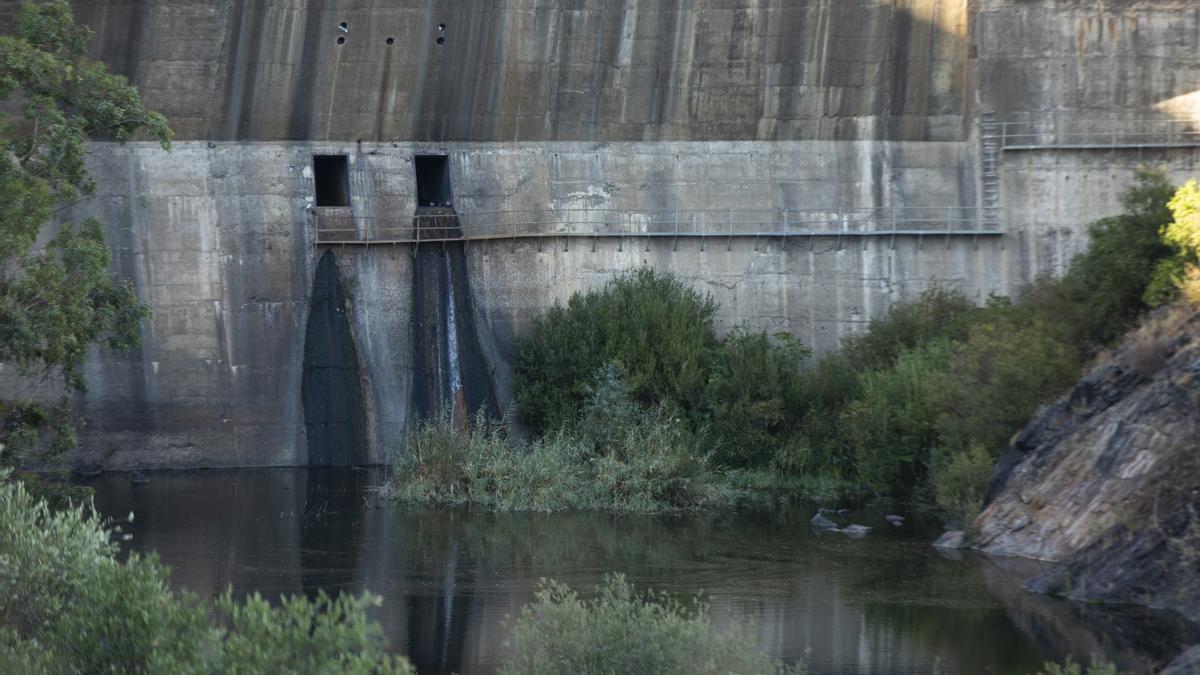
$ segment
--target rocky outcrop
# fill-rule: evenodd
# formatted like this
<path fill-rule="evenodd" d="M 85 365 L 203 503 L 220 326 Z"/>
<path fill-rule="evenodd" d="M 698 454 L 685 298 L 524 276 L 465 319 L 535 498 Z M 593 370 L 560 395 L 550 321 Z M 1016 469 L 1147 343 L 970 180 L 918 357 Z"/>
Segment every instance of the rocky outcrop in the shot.
<path fill-rule="evenodd" d="M 1195 621 L 1200 617 L 1200 311 L 1178 304 L 1158 311 L 1120 347 L 1107 355 L 1068 394 L 1045 409 L 1017 437 L 996 470 L 984 511 L 976 522 L 975 547 L 989 554 L 1037 558 L 1060 563 L 1029 582 L 1030 589 L 1082 600 L 1137 604 L 1174 609 Z"/>

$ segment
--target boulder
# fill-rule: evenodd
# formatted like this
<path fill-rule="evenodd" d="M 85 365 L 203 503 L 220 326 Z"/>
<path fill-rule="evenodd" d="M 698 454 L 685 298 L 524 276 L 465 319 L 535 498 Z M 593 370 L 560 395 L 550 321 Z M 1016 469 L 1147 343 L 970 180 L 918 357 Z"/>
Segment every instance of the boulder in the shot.
<path fill-rule="evenodd" d="M 873 528 L 857 524 L 852 524 L 838 531 L 852 537 L 863 537 L 869 534 L 873 531 Z"/>
<path fill-rule="evenodd" d="M 961 549 L 966 547 L 966 543 L 965 532 L 961 530 L 950 530 L 941 535 L 933 544 L 934 547 L 945 549 Z"/>
<path fill-rule="evenodd" d="M 1200 645 L 1195 645 L 1182 653 L 1177 657 L 1164 669 L 1158 675 L 1194 675 L 1200 672 Z"/>
<path fill-rule="evenodd" d="M 1030 582 L 1027 588 L 1089 602 L 1133 603 L 1177 610 L 1192 620 L 1200 620 L 1200 456 L 1200 311 L 1182 303 L 1158 310 L 1118 348 L 1108 354 L 1063 397 L 1048 406 L 1019 433 L 997 467 L 981 514 L 975 522 L 975 546 L 985 553 L 1053 561 L 1059 564 Z"/>
<path fill-rule="evenodd" d="M 827 518 L 820 511 L 810 520 L 810 525 L 815 529 L 819 531 L 828 531 L 835 532 L 839 530 L 838 525 L 834 522 Z"/>

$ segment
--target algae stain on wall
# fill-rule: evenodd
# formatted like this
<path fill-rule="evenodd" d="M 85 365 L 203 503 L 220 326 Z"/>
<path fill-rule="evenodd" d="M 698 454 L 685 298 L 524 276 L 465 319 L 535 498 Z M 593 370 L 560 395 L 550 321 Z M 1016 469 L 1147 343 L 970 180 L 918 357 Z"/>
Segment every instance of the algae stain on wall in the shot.
<path fill-rule="evenodd" d="M 304 412 L 309 466 L 343 466 L 367 464 L 366 419 L 358 354 L 346 312 L 346 293 L 340 279 L 335 257 L 332 251 L 326 251 L 318 261 L 310 301 L 310 311 L 306 330 L 301 395 Z"/>

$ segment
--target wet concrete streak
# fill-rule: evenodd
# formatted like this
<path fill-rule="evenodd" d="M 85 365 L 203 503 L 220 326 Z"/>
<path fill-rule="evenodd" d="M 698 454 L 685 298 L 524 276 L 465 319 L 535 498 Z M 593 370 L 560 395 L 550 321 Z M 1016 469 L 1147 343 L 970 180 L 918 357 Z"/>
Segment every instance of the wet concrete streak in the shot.
<path fill-rule="evenodd" d="M 328 250 L 320 259 L 315 275 L 305 341 L 302 398 L 308 443 L 308 464 L 318 466 L 341 466 L 365 464 L 367 456 L 365 431 L 366 427 L 360 369 L 357 351 L 346 314 L 346 295 L 339 279 L 335 256 Z"/>
<path fill-rule="evenodd" d="M 413 286 L 413 339 L 415 379 L 411 405 L 416 416 L 428 418 L 438 414 L 447 404 L 451 407 L 456 423 L 464 423 L 467 417 L 481 410 L 492 416 L 497 415 L 496 400 L 475 330 L 463 242 L 436 242 L 416 247 Z M 451 217 L 455 230 L 441 232 L 440 236 L 452 236 L 457 232 L 458 222 L 451 208 L 422 207 L 418 212 L 415 227 L 421 228 L 421 217 L 435 215 Z M 456 365 L 458 386 L 453 385 L 452 363 Z M 436 222 L 447 222 L 439 217 Z"/>

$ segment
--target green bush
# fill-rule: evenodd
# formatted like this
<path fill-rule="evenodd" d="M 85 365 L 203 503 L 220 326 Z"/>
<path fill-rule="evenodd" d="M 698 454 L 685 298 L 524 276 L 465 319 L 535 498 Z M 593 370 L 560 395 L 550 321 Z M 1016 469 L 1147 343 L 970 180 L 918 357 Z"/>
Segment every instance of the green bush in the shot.
<path fill-rule="evenodd" d="M 867 331 L 843 340 L 842 349 L 851 366 L 859 371 L 887 368 L 892 365 L 901 353 L 938 339 L 958 339 L 966 330 L 967 320 L 976 307 L 962 292 L 941 287 L 934 287 L 923 292 L 916 301 L 896 306 L 885 317 L 871 321 Z"/>
<path fill-rule="evenodd" d="M 1068 388 L 1078 379 L 1083 361 L 1079 348 L 1056 337 L 1056 324 L 1040 320 L 1024 325 L 1005 316 L 1002 308 L 983 314 L 980 322 L 970 328 L 967 339 L 953 346 L 943 376 L 932 395 L 937 413 L 938 444 L 957 450 L 965 449 L 972 444 L 980 444 L 998 456 L 1015 432 L 1043 405 Z"/>
<path fill-rule="evenodd" d="M 514 621 L 507 646 L 512 654 L 500 672 L 510 675 L 652 673 L 688 675 L 733 673 L 774 675 L 779 672 L 800 672 L 799 668 L 787 669 L 767 656 L 744 627 L 736 626 L 725 632 L 716 632 L 709 621 L 707 606 L 697 603 L 690 608 L 663 594 L 636 594 L 621 574 L 612 576 L 600 590 L 597 598 L 587 601 L 563 584 L 545 580 L 533 604 L 525 607 Z"/>
<path fill-rule="evenodd" d="M 519 416 L 536 434 L 576 421 L 596 372 L 609 363 L 618 363 L 626 375 L 634 398 L 645 406 L 671 401 L 692 417 L 702 408 L 708 365 L 718 344 L 711 323 L 716 307 L 715 301 L 694 291 L 670 275 L 643 268 L 610 281 L 602 290 L 574 294 L 565 306 L 556 306 L 535 320 L 528 335 L 515 340 L 513 392 Z"/>
<path fill-rule="evenodd" d="M 938 440 L 936 425 L 937 413 L 933 395 L 944 371 L 948 349 L 945 342 L 933 342 L 899 354 L 891 367 L 864 373 L 861 377 L 862 395 L 843 410 L 841 422 L 848 438 L 855 450 L 858 481 L 878 495 L 899 499 L 922 498 L 930 452 Z"/>
<path fill-rule="evenodd" d="M 1171 213 L 1167 205 L 1174 190 L 1165 172 L 1144 170 L 1138 172 L 1135 185 L 1121 196 L 1124 209 L 1122 214 L 1097 221 L 1089 227 L 1089 248 L 1073 260 L 1067 276 L 1076 280 L 1083 292 L 1080 300 L 1086 308 L 1085 316 L 1088 339 L 1097 344 L 1108 343 L 1124 332 L 1147 306 L 1143 296 L 1154 275 L 1159 261 L 1170 256 L 1171 251 L 1160 235 L 1160 229 L 1171 221 Z"/>
<path fill-rule="evenodd" d="M 796 437 L 789 442 L 777 462 L 780 468 L 853 480 L 857 473 L 854 446 L 842 427 L 844 408 L 861 395 L 862 389 L 861 376 L 844 353 L 834 353 L 826 356 L 803 371 L 800 376 L 795 402 L 790 405 L 789 414 L 795 419 Z"/>
<path fill-rule="evenodd" d="M 738 467 L 770 465 L 786 446 L 794 426 L 789 412 L 798 398 L 801 368 L 809 352 L 788 334 L 778 334 L 773 340 L 764 333 L 754 333 L 735 328 L 723 341 L 708 378 L 705 396 L 711 416 L 711 431 L 718 440 L 717 460 L 723 464 Z"/>
<path fill-rule="evenodd" d="M 943 449 L 934 453 L 945 455 L 934 461 L 931 479 L 933 485 L 936 504 L 963 527 L 969 527 L 981 510 L 995 459 L 981 444 L 973 444 L 961 451 L 947 451 Z"/>
<path fill-rule="evenodd" d="M 272 607 L 256 595 L 244 604 L 235 603 L 227 593 L 214 608 L 224 619 L 215 625 L 209 620 L 210 608 L 191 595 L 173 593 L 167 585 L 167 570 L 152 557 L 131 556 L 119 563 L 112 535 L 91 511 L 80 506 L 53 512 L 44 501 L 34 500 L 20 482 L 10 482 L 5 475 L 0 482 L 0 671 L 37 673 L 88 672 L 254 673 L 265 672 L 297 672 L 412 673 L 406 661 L 386 655 L 379 628 L 365 619 L 364 609 L 374 600 L 368 596 L 309 601 L 301 597 L 286 598 L 280 607 Z"/>
<path fill-rule="evenodd" d="M 1161 230 L 1162 242 L 1170 249 L 1170 256 L 1158 261 L 1153 277 L 1145 291 L 1144 298 L 1149 305 L 1158 305 L 1178 297 L 1180 289 L 1184 290 L 1188 300 L 1192 302 L 1200 302 L 1200 283 L 1197 279 L 1196 269 L 1200 264 L 1200 185 L 1192 179 L 1178 190 L 1168 203 L 1171 219 Z"/>

